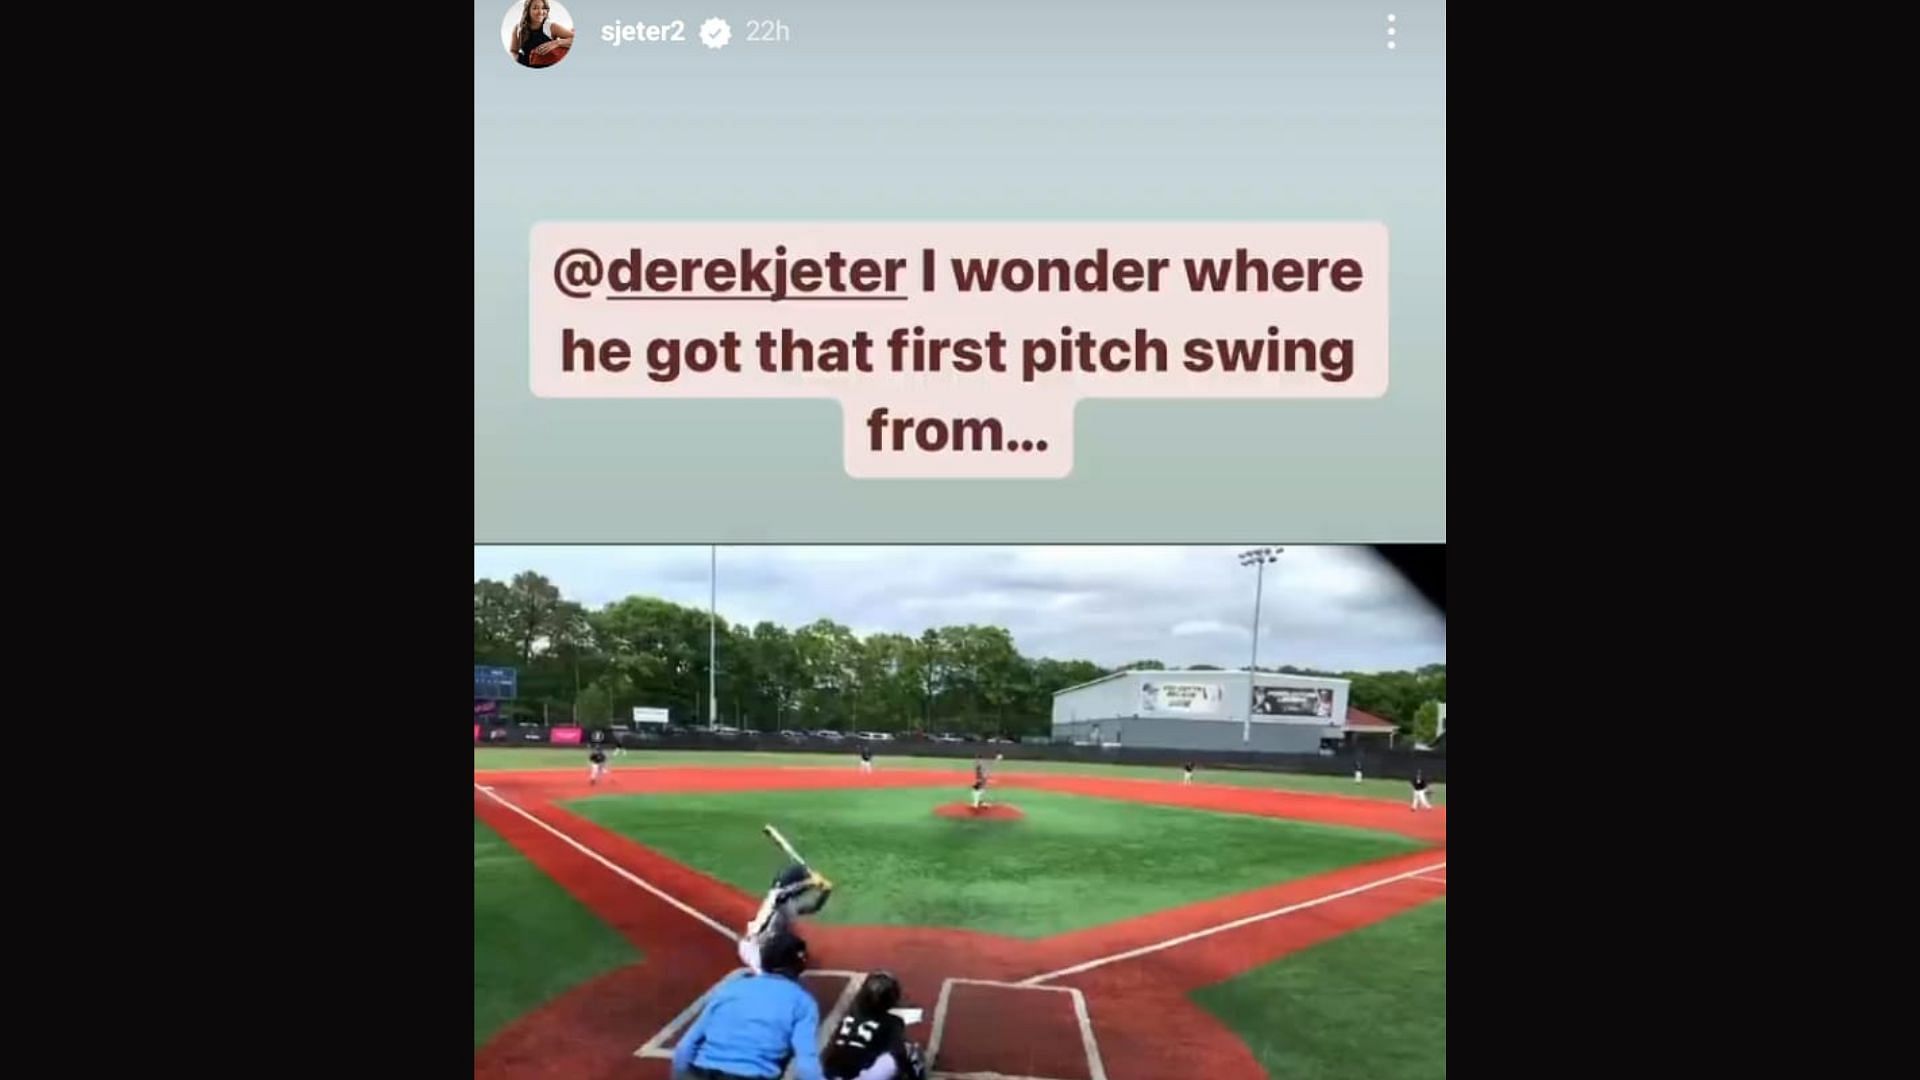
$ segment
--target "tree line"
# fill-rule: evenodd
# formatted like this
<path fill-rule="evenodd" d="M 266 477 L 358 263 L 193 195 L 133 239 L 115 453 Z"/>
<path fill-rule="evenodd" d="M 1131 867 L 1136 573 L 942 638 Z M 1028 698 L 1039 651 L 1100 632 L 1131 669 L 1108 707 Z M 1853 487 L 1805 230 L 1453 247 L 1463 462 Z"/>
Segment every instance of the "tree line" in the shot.
<path fill-rule="evenodd" d="M 719 617 L 714 624 L 716 696 L 720 723 L 754 730 L 801 729 L 952 732 L 1016 737 L 1050 732 L 1052 698 L 1056 691 L 1126 669 L 1169 670 L 1160 660 L 1137 660 L 1113 669 L 1090 661 L 1024 657 L 1005 628 L 975 625 L 928 628 L 917 636 L 883 632 L 864 637 L 826 618 L 791 630 L 765 620 L 751 627 Z M 510 716 L 597 725 L 623 721 L 635 706 L 667 708 L 674 723 L 705 723 L 708 716 L 709 612 L 646 596 L 630 596 L 594 611 L 564 597 L 548 578 L 527 570 L 505 583 L 484 578 L 474 584 L 475 665 L 514 667 L 519 671 L 519 698 L 502 706 Z M 1431 665 L 1414 672 L 1334 673 L 1287 667 L 1260 670 L 1348 678 L 1353 705 L 1413 731 L 1424 704 L 1445 699 L 1445 665 Z M 1191 670 L 1221 670 L 1198 663 Z"/>

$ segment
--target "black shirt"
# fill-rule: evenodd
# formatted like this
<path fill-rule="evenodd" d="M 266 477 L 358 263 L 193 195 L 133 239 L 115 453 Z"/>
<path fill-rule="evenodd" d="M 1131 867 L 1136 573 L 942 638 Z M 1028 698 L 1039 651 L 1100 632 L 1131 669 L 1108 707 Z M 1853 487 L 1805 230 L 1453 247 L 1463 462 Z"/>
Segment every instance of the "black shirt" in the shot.
<path fill-rule="evenodd" d="M 517 62 L 524 66 L 531 66 L 530 55 L 533 50 L 553 40 L 545 33 L 543 28 L 537 28 L 522 31 L 521 51 L 516 55 Z"/>
<path fill-rule="evenodd" d="M 596 764 L 603 764 L 606 760 L 606 755 L 600 750 L 596 748 L 590 755 L 590 761 Z"/>
<path fill-rule="evenodd" d="M 912 1075 L 906 1047 L 905 1023 L 891 1012 L 876 1018 L 848 1015 L 842 1022 L 821 1057 L 822 1071 L 829 1080 L 851 1080 L 887 1054 L 892 1054 L 896 1058 L 897 1075 L 904 1078 Z"/>
<path fill-rule="evenodd" d="M 871 761 L 872 755 L 870 748 L 862 748 L 861 753 L 861 759 L 864 761 Z"/>
<path fill-rule="evenodd" d="M 1427 780 L 1423 777 L 1416 777 L 1412 783 L 1414 790 L 1425 790 L 1428 786 Z"/>

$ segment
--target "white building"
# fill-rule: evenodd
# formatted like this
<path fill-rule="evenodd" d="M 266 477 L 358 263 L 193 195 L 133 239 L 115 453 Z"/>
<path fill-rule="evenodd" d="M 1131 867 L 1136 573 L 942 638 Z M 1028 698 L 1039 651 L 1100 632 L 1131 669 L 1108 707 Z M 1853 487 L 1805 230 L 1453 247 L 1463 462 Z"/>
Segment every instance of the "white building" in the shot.
<path fill-rule="evenodd" d="M 1247 671 L 1123 671 L 1055 693 L 1051 725 L 1054 739 L 1080 743 L 1198 750 L 1315 753 L 1325 744 L 1346 741 L 1350 683 L 1344 679 L 1261 673 L 1250 683 Z"/>

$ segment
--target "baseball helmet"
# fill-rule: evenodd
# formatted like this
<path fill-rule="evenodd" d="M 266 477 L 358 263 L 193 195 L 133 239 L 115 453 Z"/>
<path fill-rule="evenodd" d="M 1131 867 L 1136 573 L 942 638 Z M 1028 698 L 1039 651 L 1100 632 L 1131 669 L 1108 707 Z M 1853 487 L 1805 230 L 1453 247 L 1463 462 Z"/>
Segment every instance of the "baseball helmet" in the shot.
<path fill-rule="evenodd" d="M 768 972 L 797 977 L 805 970 L 808 961 L 806 941 L 794 934 L 783 931 L 775 934 L 761 945 L 761 969 Z"/>
<path fill-rule="evenodd" d="M 792 863 L 779 873 L 773 881 L 773 888 L 785 888 L 804 883 L 811 875 L 809 869 L 802 863 Z"/>
<path fill-rule="evenodd" d="M 875 1016 L 883 1014 L 897 1006 L 901 998 L 901 988 L 897 979 L 890 972 L 880 971 L 869 975 L 863 985 L 858 998 L 857 1011 L 863 1016 Z"/>

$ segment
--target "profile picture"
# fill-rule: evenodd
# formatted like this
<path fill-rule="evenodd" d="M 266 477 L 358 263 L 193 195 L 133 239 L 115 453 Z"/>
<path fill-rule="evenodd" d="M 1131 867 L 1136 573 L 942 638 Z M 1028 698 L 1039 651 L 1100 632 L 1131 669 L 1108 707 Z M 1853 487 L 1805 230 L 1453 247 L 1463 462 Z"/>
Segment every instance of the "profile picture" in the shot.
<path fill-rule="evenodd" d="M 573 21 L 564 6 L 551 0 L 519 0 L 510 7 L 502 24 L 502 41 L 510 57 L 519 65 L 532 68 L 550 67 L 565 59 L 573 43 L 574 36 Z"/>

